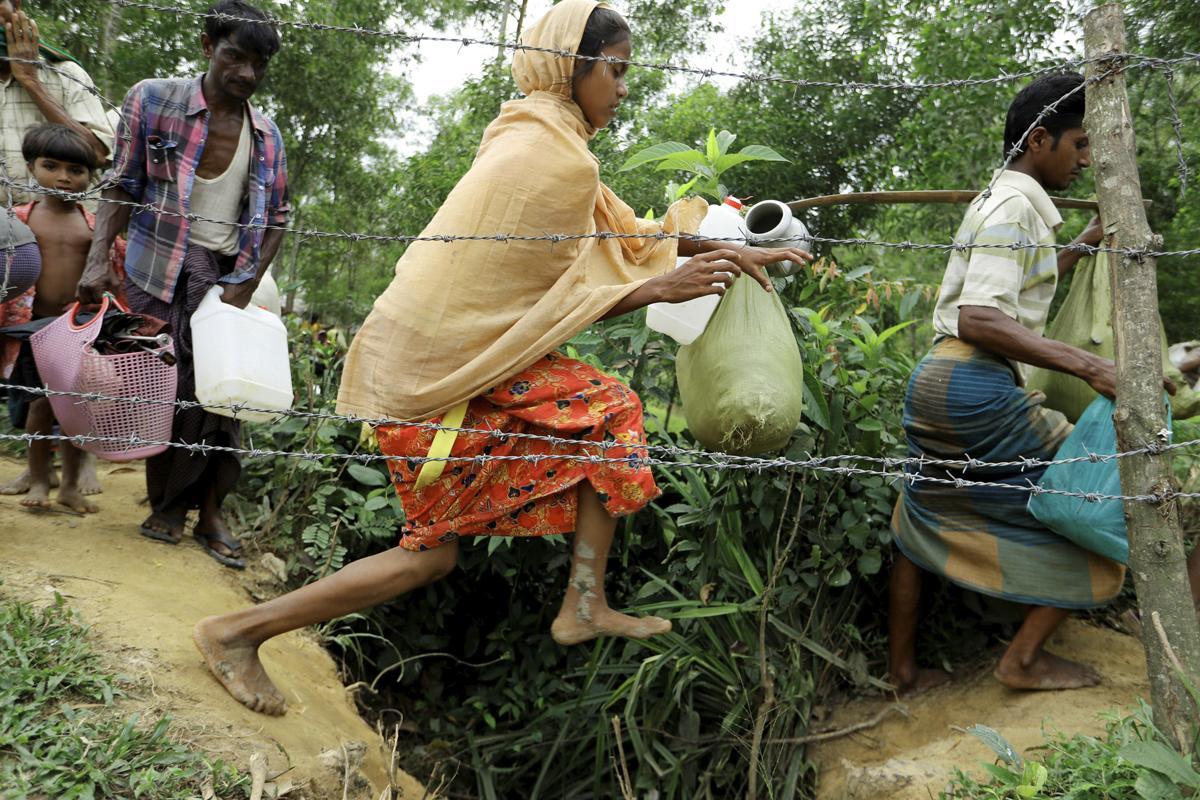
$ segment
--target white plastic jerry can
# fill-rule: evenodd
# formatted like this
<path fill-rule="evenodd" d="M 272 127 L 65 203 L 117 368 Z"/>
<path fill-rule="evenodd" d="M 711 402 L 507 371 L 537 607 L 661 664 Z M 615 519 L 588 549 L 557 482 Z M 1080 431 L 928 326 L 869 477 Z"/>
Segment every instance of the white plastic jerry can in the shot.
<path fill-rule="evenodd" d="M 252 422 L 270 421 L 279 416 L 269 411 L 285 411 L 291 409 L 293 398 L 286 327 L 280 319 L 265 309 L 254 305 L 241 309 L 221 301 L 222 287 L 218 284 L 210 289 L 191 318 L 196 396 L 209 412 Z M 234 410 L 217 405 L 244 405 L 261 411 Z"/>
<path fill-rule="evenodd" d="M 654 303 L 647 307 L 647 324 L 651 329 L 666 334 L 682 345 L 691 344 L 702 334 L 720 301 L 722 296 L 716 294 L 699 297 L 680 303 Z M 711 205 L 697 232 L 699 236 L 706 238 L 743 238 L 747 236 L 741 211 L 742 203 L 730 195 L 719 205 Z M 676 269 L 689 259 L 681 257 L 677 259 Z M 729 242 L 730 248 L 737 249 L 741 242 Z"/>

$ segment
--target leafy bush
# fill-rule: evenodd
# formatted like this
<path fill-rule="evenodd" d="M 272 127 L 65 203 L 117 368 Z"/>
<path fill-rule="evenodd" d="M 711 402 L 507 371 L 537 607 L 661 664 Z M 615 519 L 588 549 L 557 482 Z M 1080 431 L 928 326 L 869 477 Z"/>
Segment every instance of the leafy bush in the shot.
<path fill-rule="evenodd" d="M 1142 702 L 1130 715 L 1110 718 L 1103 737 L 1054 735 L 1040 748 L 1038 760 L 1024 761 L 997 732 L 979 726 L 969 729 L 997 751 L 1000 764 L 983 764 L 989 776 L 983 783 L 958 770 L 944 797 L 950 800 L 1019 800 L 1024 798 L 1100 798 L 1107 800 L 1181 800 L 1200 791 L 1200 763 L 1193 757 L 1182 756 L 1166 744 L 1167 740 L 1153 724 L 1150 707 Z M 1200 744 L 1200 727 L 1192 735 Z"/>
<path fill-rule="evenodd" d="M 611 558 L 608 590 L 614 606 L 673 618 L 675 632 L 647 643 L 608 640 L 570 650 L 557 647 L 547 634 L 566 585 L 569 548 L 562 536 L 536 542 L 491 538 L 462 541 L 461 568 L 441 583 L 322 629 L 356 678 L 371 687 L 360 696 L 369 711 L 387 725 L 401 721 L 409 739 L 406 767 L 422 777 L 457 774 L 454 787 L 484 797 L 583 797 L 619 795 L 613 767 L 618 735 L 635 793 L 671 798 L 722 798 L 744 794 L 754 763 L 758 785 L 778 798 L 800 796 L 811 776 L 802 741 L 815 698 L 837 685 L 882 687 L 877 613 L 894 491 L 883 477 L 775 470 L 760 472 L 699 470 L 684 465 L 658 469 L 664 496 L 644 512 L 621 522 Z M 792 458 L 850 452 L 879 456 L 901 453 L 900 400 L 916 354 L 924 347 L 908 322 L 922 315 L 929 289 L 873 280 L 869 268 L 842 275 L 830 261 L 781 288 L 805 358 L 805 417 L 786 454 Z M 239 511 L 264 544 L 283 552 L 296 582 L 315 579 L 355 558 L 393 546 L 400 514 L 380 465 L 349 465 L 342 461 L 248 461 Z M 632 315 L 596 326 L 567 345 L 567 353 L 621 375 L 644 399 L 652 443 L 692 448 L 674 386 L 674 348 Z M 292 341 L 302 408 L 330 411 L 342 353 L 297 328 Z M 255 444 L 325 453 L 351 454 L 361 448 L 358 429 L 290 420 L 254 432 Z"/>

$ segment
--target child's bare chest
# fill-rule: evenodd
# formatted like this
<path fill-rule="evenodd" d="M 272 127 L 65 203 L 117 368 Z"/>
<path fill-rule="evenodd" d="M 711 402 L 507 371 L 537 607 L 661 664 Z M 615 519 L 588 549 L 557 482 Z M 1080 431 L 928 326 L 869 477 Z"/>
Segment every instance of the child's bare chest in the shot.
<path fill-rule="evenodd" d="M 64 261 L 71 263 L 85 258 L 91 245 L 92 233 L 82 214 L 75 212 L 67 214 L 53 214 L 36 209 L 30 216 L 29 226 L 35 235 L 41 252 L 44 266 Z"/>

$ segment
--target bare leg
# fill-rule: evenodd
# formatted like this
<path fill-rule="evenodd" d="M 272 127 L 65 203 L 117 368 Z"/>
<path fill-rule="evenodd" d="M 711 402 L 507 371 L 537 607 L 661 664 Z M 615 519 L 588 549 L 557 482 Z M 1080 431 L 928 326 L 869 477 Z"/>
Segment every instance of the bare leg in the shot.
<path fill-rule="evenodd" d="M 897 549 L 894 557 L 889 584 L 889 652 L 890 676 L 900 694 L 905 695 L 918 693 L 948 681 L 950 676 L 942 669 L 919 669 L 916 657 L 916 637 L 918 628 L 922 575 L 920 568 Z"/>
<path fill-rule="evenodd" d="M 1090 667 L 1052 655 L 1043 649 L 1046 640 L 1070 615 L 1070 610 L 1034 605 L 995 670 L 995 677 L 1009 687 L 1020 689 L 1073 689 L 1099 685 L 1101 676 Z"/>
<path fill-rule="evenodd" d="M 79 483 L 83 460 L 87 454 L 70 443 L 64 442 L 61 450 L 63 466 L 62 473 L 62 481 L 57 498 L 59 502 L 80 513 L 95 513 L 100 509 L 95 503 L 86 498 L 80 488 Z"/>
<path fill-rule="evenodd" d="M 616 520 L 607 513 L 590 483 L 584 481 L 578 485 L 577 527 L 569 582 L 560 611 L 551 628 L 552 638 L 561 645 L 575 644 L 606 635 L 643 639 L 669 632 L 672 628 L 670 621 L 656 617 L 637 618 L 615 612 L 608 605 L 604 589 L 607 558 L 615 532 Z"/>
<path fill-rule="evenodd" d="M 26 496 L 21 501 L 22 505 L 31 508 L 49 509 L 52 505 L 49 498 L 51 462 L 52 454 L 50 440 L 35 440 L 30 442 L 28 452 L 29 485 Z M 38 398 L 31 403 L 26 423 L 26 431 L 31 434 L 50 434 L 53 427 L 54 417 L 47 398 Z"/>
<path fill-rule="evenodd" d="M 98 494 L 103 492 L 97 472 L 97 460 L 95 455 L 84 451 L 79 475 L 78 486 L 80 494 L 87 496 Z"/>
<path fill-rule="evenodd" d="M 244 563 L 241 558 L 242 544 L 229 530 L 223 515 L 222 500 L 218 493 L 215 481 L 210 481 L 204 500 L 200 507 L 197 523 L 194 529 L 194 535 L 203 542 L 204 546 L 223 564 L 237 568 L 244 568 Z"/>
<path fill-rule="evenodd" d="M 456 542 L 432 550 L 418 553 L 397 548 L 356 561 L 328 577 L 262 604 L 224 615 L 203 619 L 194 627 L 193 638 L 211 671 L 233 697 L 254 711 L 275 715 L 286 712 L 286 701 L 267 675 L 258 655 L 259 646 L 268 639 L 285 632 L 328 620 L 381 603 L 438 580 L 448 574 L 456 565 L 458 550 Z"/>

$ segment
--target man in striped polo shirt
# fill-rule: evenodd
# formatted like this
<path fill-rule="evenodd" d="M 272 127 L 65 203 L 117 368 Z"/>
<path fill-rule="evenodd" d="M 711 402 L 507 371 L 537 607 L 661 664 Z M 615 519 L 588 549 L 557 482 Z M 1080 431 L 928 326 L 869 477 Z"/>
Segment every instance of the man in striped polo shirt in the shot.
<path fill-rule="evenodd" d="M 1043 76 L 1017 94 L 1006 116 L 1004 151 L 1019 152 L 968 210 L 955 241 L 972 247 L 950 256 L 934 315 L 935 346 L 914 370 L 905 402 L 904 425 L 911 457 L 1016 463 L 1009 467 L 973 467 L 967 471 L 929 465 L 914 467 L 897 503 L 892 525 L 897 545 L 891 579 L 889 621 L 891 676 L 902 690 L 920 690 L 944 680 L 942 671 L 918 669 L 915 646 L 922 570 L 934 572 L 967 589 L 1027 606 L 1029 613 L 995 669 L 996 678 L 1010 687 L 1024 689 L 1066 689 L 1095 685 L 1100 678 L 1092 668 L 1049 654 L 1042 646 L 1072 610 L 1104 605 L 1121 590 L 1124 566 L 1087 551 L 1044 527 L 1026 510 L 1027 493 L 1014 490 L 1040 480 L 1042 469 L 1024 468 L 1022 458 L 1051 460 L 1072 428 L 1063 414 L 1043 407 L 1043 394 L 1024 390 L 1025 376 L 1030 367 L 1049 368 L 1082 378 L 1100 394 L 1114 396 L 1114 362 L 1042 336 L 1059 278 L 1075 266 L 1080 254 L 1053 248 L 1062 219 L 1046 191 L 1067 189 L 1091 163 L 1088 136 L 1082 127 L 1085 108 L 1082 75 L 1068 73 Z M 1097 246 L 1103 233 L 1096 219 L 1075 242 Z M 920 480 L 958 478 L 1014 487 L 959 486 Z"/>

